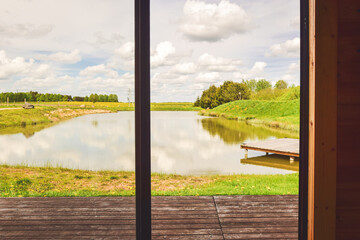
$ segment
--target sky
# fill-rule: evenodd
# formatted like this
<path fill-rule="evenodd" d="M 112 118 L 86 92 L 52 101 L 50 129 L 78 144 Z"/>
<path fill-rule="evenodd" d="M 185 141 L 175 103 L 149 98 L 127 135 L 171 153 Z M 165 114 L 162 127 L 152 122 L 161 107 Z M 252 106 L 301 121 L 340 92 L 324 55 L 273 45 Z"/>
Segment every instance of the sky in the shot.
<path fill-rule="evenodd" d="M 228 79 L 238 82 L 248 79 L 266 79 L 274 84 L 279 79 L 285 80 L 290 84 L 299 85 L 300 27 L 300 0 L 151 0 L 151 98 L 153 102 L 193 102 L 202 91 L 213 84 L 218 86 Z M 117 94 L 120 101 L 127 101 L 130 89 L 132 93 L 130 98 L 134 99 L 133 93 L 134 83 L 134 0 L 0 0 L 0 92 L 13 91 L 37 91 L 43 93 L 57 93 L 75 96 L 85 96 L 91 93 L 106 94 Z"/>

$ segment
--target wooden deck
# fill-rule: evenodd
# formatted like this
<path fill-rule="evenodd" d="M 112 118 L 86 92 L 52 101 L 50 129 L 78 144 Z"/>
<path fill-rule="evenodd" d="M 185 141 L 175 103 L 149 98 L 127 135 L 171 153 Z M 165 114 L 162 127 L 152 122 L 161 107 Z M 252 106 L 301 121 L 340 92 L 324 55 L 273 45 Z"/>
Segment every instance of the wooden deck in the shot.
<path fill-rule="evenodd" d="M 206 196 L 204 197 L 153 197 L 153 239 L 184 239 L 188 240 L 197 239 L 202 240 L 207 239 L 297 239 L 298 209 L 298 196 Z M 120 239 L 124 240 L 135 239 L 135 203 L 133 197 L 101 197 L 97 198 L 0 198 L 0 239 Z"/>
<path fill-rule="evenodd" d="M 290 160 L 294 160 L 294 157 L 299 157 L 299 139 L 283 138 L 281 139 L 274 139 L 256 142 L 249 143 L 245 143 L 240 146 L 241 148 L 247 150 L 245 151 L 251 150 L 260 151 L 268 153 L 272 153 L 282 155 L 290 156 Z M 247 152 L 245 155 L 246 159 L 247 157 Z"/>

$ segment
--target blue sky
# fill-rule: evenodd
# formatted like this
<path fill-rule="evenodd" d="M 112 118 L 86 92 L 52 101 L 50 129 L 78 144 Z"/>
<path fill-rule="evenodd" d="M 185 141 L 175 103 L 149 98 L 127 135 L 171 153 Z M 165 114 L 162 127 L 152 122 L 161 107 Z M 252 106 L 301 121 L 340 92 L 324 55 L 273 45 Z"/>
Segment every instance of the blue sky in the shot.
<path fill-rule="evenodd" d="M 294 85 L 299 85 L 299 50 L 300 46 L 299 31 L 299 0 L 151 0 L 151 23 L 152 101 L 194 101 L 199 94 L 211 84 L 219 85 L 226 80 L 240 81 L 253 78 L 257 79 L 264 78 L 274 83 L 279 79 L 283 79 Z M 129 88 L 133 90 L 134 80 L 133 68 L 134 54 L 133 50 L 134 30 L 133 0 L 74 0 L 14 0 L 12 1 L 0 1 L 0 91 L 30 91 L 51 92 L 83 96 L 95 92 L 102 94 L 117 93 L 120 100 L 126 101 Z"/>

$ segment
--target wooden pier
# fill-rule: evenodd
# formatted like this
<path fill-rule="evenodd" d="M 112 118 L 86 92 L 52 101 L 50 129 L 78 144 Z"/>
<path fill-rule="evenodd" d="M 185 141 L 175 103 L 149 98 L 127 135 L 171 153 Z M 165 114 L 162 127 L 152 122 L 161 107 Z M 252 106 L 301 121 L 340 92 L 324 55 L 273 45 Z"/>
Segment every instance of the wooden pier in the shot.
<path fill-rule="evenodd" d="M 152 239 L 204 240 L 217 239 L 298 239 L 298 196 L 294 195 L 280 196 L 213 196 L 157 197 L 152 197 Z M 0 239 L 4 240 L 9 239 L 110 239 L 135 240 L 135 197 L 90 197 L 88 198 L 0 198 Z"/>
<path fill-rule="evenodd" d="M 245 143 L 240 146 L 241 148 L 246 150 L 245 157 L 246 159 L 248 155 L 248 150 L 252 150 L 266 152 L 266 154 L 271 153 L 288 156 L 290 157 L 290 161 L 294 161 L 295 157 L 299 157 L 299 139 L 283 138 L 281 139 L 274 139 L 256 142 L 249 143 Z"/>

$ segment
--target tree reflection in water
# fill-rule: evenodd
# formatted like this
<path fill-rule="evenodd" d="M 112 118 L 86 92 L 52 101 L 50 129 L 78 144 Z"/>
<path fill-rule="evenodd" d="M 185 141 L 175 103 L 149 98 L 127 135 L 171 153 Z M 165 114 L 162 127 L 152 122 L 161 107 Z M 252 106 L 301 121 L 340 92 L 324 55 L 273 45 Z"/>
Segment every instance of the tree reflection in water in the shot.
<path fill-rule="evenodd" d="M 230 120 L 219 118 L 204 118 L 197 121 L 201 121 L 202 126 L 204 130 L 208 131 L 211 136 L 219 136 L 225 143 L 230 144 L 239 144 L 245 141 L 254 140 L 263 140 L 267 139 L 271 137 L 280 138 L 297 138 L 299 137 L 298 133 L 286 132 L 288 131 L 274 130 L 269 128 L 250 125 L 243 121 Z"/>

